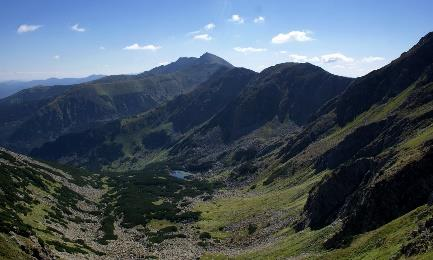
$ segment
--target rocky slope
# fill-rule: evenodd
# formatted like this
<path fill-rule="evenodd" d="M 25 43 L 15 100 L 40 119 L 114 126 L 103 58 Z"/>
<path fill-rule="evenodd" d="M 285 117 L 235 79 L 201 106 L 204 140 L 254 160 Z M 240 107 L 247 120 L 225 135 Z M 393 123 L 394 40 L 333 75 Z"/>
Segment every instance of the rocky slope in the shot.
<path fill-rule="evenodd" d="M 331 169 L 332 173 L 328 176 L 312 191 L 305 207 L 306 224 L 314 228 L 320 228 L 329 224 L 337 219 L 342 219 L 344 224 L 341 233 L 337 236 L 341 237 L 371 230 L 428 202 L 433 191 L 431 169 L 433 110 L 433 34 L 429 34 L 409 51 L 387 66 L 371 74 L 356 80 L 336 101 L 332 110 L 328 114 L 335 118 L 336 124 L 344 128 L 352 127 L 338 143 L 319 156 L 315 166 L 317 170 Z"/>
<path fill-rule="evenodd" d="M 160 257 L 164 259 L 193 258 L 198 257 L 205 251 L 198 244 L 200 235 L 193 230 L 189 224 L 197 215 L 186 207 L 190 202 L 203 194 L 209 195 L 213 188 L 206 182 L 197 180 L 189 181 L 178 179 L 169 175 L 166 170 L 157 166 L 147 169 L 145 174 L 141 172 L 130 172 L 126 179 L 123 175 L 94 173 L 62 166 L 53 166 L 7 150 L 0 148 L 0 241 L 0 259 L 118 259 L 155 258 Z M 132 184 L 141 185 L 139 189 L 132 189 Z M 170 246 L 175 243 L 175 250 Z M 129 207 L 132 202 L 135 206 Z"/>

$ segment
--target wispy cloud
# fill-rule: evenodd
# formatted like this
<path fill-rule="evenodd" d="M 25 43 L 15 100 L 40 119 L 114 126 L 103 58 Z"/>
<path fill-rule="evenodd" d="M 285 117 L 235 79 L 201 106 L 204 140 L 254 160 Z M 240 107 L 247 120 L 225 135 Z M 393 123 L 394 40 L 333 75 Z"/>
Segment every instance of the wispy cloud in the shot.
<path fill-rule="evenodd" d="M 188 36 L 199 34 L 203 31 L 201 30 L 195 30 L 197 31 L 192 31 L 187 33 Z"/>
<path fill-rule="evenodd" d="M 78 22 L 76 25 L 75 23 L 72 27 L 71 25 L 71 30 L 78 32 L 85 32 L 86 30 L 85 28 L 81 27 L 80 28 Z"/>
<path fill-rule="evenodd" d="M 385 59 L 386 58 L 375 56 L 370 56 L 362 58 L 362 60 L 360 61 L 367 63 L 371 63 L 380 61 L 384 61 Z"/>
<path fill-rule="evenodd" d="M 289 57 L 289 61 L 293 62 L 302 63 L 309 62 L 309 58 L 307 56 L 296 54 L 290 54 Z"/>
<path fill-rule="evenodd" d="M 199 30 L 189 32 L 187 35 L 192 37 L 195 40 L 203 40 L 208 41 L 212 40 L 212 37 L 207 33 L 215 29 L 216 25 L 213 23 L 208 23 Z"/>
<path fill-rule="evenodd" d="M 319 56 L 315 56 L 309 57 L 305 55 L 295 54 L 289 54 L 288 57 L 289 61 L 294 62 L 303 63 L 307 62 L 314 63 L 320 63 L 324 64 L 337 63 L 352 63 L 356 61 L 352 58 L 347 56 L 341 53 L 329 53 L 331 54 L 326 54 Z M 284 54 L 288 52 L 280 52 L 280 53 Z"/>
<path fill-rule="evenodd" d="M 105 50 L 107 49 L 103 46 L 101 46 L 100 45 L 99 50 Z"/>
<path fill-rule="evenodd" d="M 138 43 L 135 43 L 131 45 L 126 47 L 122 49 L 127 50 L 146 50 L 155 51 L 161 49 L 159 48 L 163 48 L 161 46 L 157 46 L 152 44 L 140 46 Z"/>
<path fill-rule="evenodd" d="M 208 31 L 213 30 L 216 26 L 214 23 L 210 23 L 206 25 L 205 24 L 204 29 Z"/>
<path fill-rule="evenodd" d="M 55 55 L 54 57 L 53 55 L 53 59 L 58 60 L 60 59 L 60 56 L 59 55 Z"/>
<path fill-rule="evenodd" d="M 337 53 L 332 53 L 330 54 L 323 55 L 320 57 L 320 61 L 324 63 L 345 62 L 353 62 L 354 60 L 353 58 L 343 55 L 345 54 Z"/>
<path fill-rule="evenodd" d="M 169 62 L 161 62 L 157 64 L 159 65 L 157 66 L 164 66 L 169 64 Z"/>
<path fill-rule="evenodd" d="M 264 48 L 262 48 L 246 47 L 235 47 L 234 50 L 238 52 L 244 53 L 245 54 L 249 53 L 264 52 L 268 50 Z"/>
<path fill-rule="evenodd" d="M 233 14 L 229 20 L 231 22 L 239 24 L 243 24 L 245 20 L 241 16 L 237 14 Z"/>
<path fill-rule="evenodd" d="M 212 38 L 210 35 L 206 34 L 199 34 L 197 35 L 196 35 L 192 38 L 195 40 L 209 41 L 213 39 Z"/>
<path fill-rule="evenodd" d="M 312 34 L 311 33 L 307 31 L 291 31 L 287 33 L 280 33 L 274 37 L 272 39 L 272 43 L 276 44 L 280 44 L 292 41 L 302 42 L 311 41 L 314 39 L 310 36 Z"/>
<path fill-rule="evenodd" d="M 37 30 L 43 26 L 41 25 L 35 25 L 24 24 L 20 25 L 17 29 L 17 33 L 21 34 L 23 33 L 32 32 Z"/>
<path fill-rule="evenodd" d="M 257 16 L 259 17 L 254 18 L 254 23 L 259 24 L 260 23 L 264 23 L 265 22 L 265 18 L 261 16 Z"/>

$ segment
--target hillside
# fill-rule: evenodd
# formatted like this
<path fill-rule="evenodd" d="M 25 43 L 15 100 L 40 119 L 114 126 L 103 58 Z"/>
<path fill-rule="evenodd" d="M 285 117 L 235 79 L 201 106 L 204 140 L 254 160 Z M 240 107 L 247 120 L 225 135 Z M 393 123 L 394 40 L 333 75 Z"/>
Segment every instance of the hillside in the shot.
<path fill-rule="evenodd" d="M 210 54 L 205 54 L 198 58 L 190 58 L 191 62 L 185 63 L 181 59 L 167 66 L 165 71 L 161 66 L 155 70 L 132 76 L 110 76 L 88 83 L 62 87 L 63 91 L 59 91 L 55 93 L 51 90 L 42 92 L 38 90 L 30 90 L 10 97 L 0 103 L 0 110 L 5 111 L 6 115 L 1 117 L 0 124 L 0 129 L 4 129 L 0 140 L 2 145 L 18 151 L 26 152 L 56 138 L 61 135 L 72 132 L 81 131 L 110 120 L 132 115 L 149 110 L 180 94 L 189 92 L 220 69 L 230 67 L 230 64 L 219 58 L 215 58 Z M 36 98 L 28 98 L 30 92 L 36 92 L 40 95 Z"/>
<path fill-rule="evenodd" d="M 108 124 L 103 127 L 81 133 L 64 136 L 33 151 L 32 155 L 43 158 L 78 164 L 87 160 L 93 163 L 100 161 L 100 165 L 116 168 L 116 164 L 126 170 L 129 164 L 133 168 L 138 168 L 156 156 L 163 156 L 168 152 L 170 157 L 184 157 L 177 160 L 184 164 L 188 161 L 199 161 L 203 155 L 199 149 L 205 146 L 208 154 L 214 158 L 226 150 L 224 143 L 235 140 L 275 120 L 281 129 L 294 129 L 303 125 L 316 109 L 343 91 L 352 79 L 335 76 L 311 64 L 297 64 L 289 63 L 272 67 L 257 75 L 242 69 L 234 69 L 226 73 L 217 74 L 190 94 L 180 96 L 161 107 L 139 116 Z M 90 147 L 81 145 L 75 146 L 70 144 L 93 138 L 93 143 Z M 318 90 L 312 100 L 307 93 L 314 89 Z M 112 152 L 104 154 L 101 150 L 106 151 L 109 146 Z M 227 137 L 229 131 L 235 132 L 231 137 Z M 189 151 L 196 148 L 196 154 Z M 114 157 L 108 158 L 116 150 Z M 97 142 L 94 136 L 101 137 Z M 71 147 L 66 150 L 58 147 Z M 199 164 L 190 167 L 201 167 Z M 67 161 L 71 157 L 75 161 Z"/>
<path fill-rule="evenodd" d="M 151 161 L 152 157 L 173 145 L 191 130 L 208 120 L 238 95 L 251 79 L 255 76 L 254 72 L 244 69 L 235 68 L 218 72 L 192 92 L 180 96 L 153 110 L 133 117 L 115 121 L 100 127 L 83 132 L 62 136 L 55 141 L 46 144 L 31 152 L 34 156 L 51 160 L 55 160 L 95 168 L 118 163 L 124 169 L 128 169 L 129 165 L 136 169 L 143 166 L 139 165 Z M 64 150 L 60 147 L 69 147 Z"/>
<path fill-rule="evenodd" d="M 113 174 L 94 173 L 58 165 L 54 166 L 34 160 L 28 157 L 0 148 L 0 191 L 2 195 L 0 202 L 0 259 L 101 259 L 173 257 L 190 257 L 202 254 L 203 249 L 196 244 L 200 240 L 198 235 L 185 225 L 197 219 L 198 213 L 190 210 L 187 206 L 196 196 L 210 196 L 214 186 L 204 181 L 195 180 L 191 181 L 179 179 L 170 175 L 165 167 L 155 165 L 147 168 L 140 172 L 130 172 L 126 179 L 123 174 Z M 188 239 L 189 242 L 175 250 L 167 246 L 169 241 L 176 240 L 180 241 Z M 129 207 L 131 203 L 135 205 L 133 209 Z"/>

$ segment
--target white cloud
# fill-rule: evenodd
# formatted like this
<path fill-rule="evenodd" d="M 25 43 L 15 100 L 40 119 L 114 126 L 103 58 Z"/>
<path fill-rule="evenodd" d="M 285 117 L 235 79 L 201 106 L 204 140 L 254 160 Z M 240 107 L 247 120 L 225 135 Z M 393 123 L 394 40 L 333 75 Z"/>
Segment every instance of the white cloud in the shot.
<path fill-rule="evenodd" d="M 254 19 L 254 23 L 258 24 L 259 23 L 264 23 L 265 22 L 265 18 L 261 16 L 259 16 Z"/>
<path fill-rule="evenodd" d="M 329 64 L 332 63 L 349 63 L 353 64 L 355 60 L 352 58 L 344 55 L 340 53 L 333 53 L 329 54 L 324 54 L 326 55 L 308 57 L 308 56 L 297 54 L 292 54 L 288 55 L 288 57 L 289 61 L 293 62 L 306 63 L 304 62 L 317 63 Z M 279 52 L 284 54 L 286 53 L 284 50 L 283 52 Z"/>
<path fill-rule="evenodd" d="M 233 14 L 229 20 L 229 21 L 234 23 L 243 24 L 244 22 L 244 17 L 243 19 L 240 15 L 236 14 Z"/>
<path fill-rule="evenodd" d="M 195 30 L 197 31 L 192 31 L 187 33 L 187 35 L 194 35 L 199 34 L 203 31 L 199 30 Z"/>
<path fill-rule="evenodd" d="M 208 31 L 213 30 L 216 26 L 214 23 L 210 23 L 206 25 L 205 24 L 204 29 Z"/>
<path fill-rule="evenodd" d="M 238 52 L 244 53 L 248 53 L 263 52 L 267 51 L 267 49 L 263 48 L 243 47 L 245 48 L 239 47 L 235 47 L 234 50 Z"/>
<path fill-rule="evenodd" d="M 86 28 L 80 27 L 81 26 L 77 23 L 78 24 L 75 24 L 71 26 L 71 30 L 77 32 L 85 32 L 86 30 Z"/>
<path fill-rule="evenodd" d="M 208 41 L 212 40 L 212 37 L 207 34 L 199 34 L 197 35 L 196 35 L 192 38 L 195 40 L 199 40 Z"/>
<path fill-rule="evenodd" d="M 53 55 L 53 59 L 58 60 L 60 59 L 60 56 L 59 55 L 55 55 L 54 57 Z"/>
<path fill-rule="evenodd" d="M 157 66 L 164 66 L 169 64 L 169 62 L 161 62 L 157 64 L 159 65 Z"/>
<path fill-rule="evenodd" d="M 320 57 L 320 61 L 324 63 L 345 62 L 353 62 L 354 60 L 353 58 L 349 57 L 346 56 L 340 53 L 332 53 L 330 54 L 323 55 Z"/>
<path fill-rule="evenodd" d="M 362 60 L 360 61 L 367 63 L 371 63 L 386 60 L 383 57 L 371 56 L 367 57 L 362 58 Z"/>
<path fill-rule="evenodd" d="M 317 63 L 321 61 L 319 57 L 315 56 L 310 58 L 309 57 L 309 62 L 313 63 Z"/>
<path fill-rule="evenodd" d="M 107 49 L 103 46 L 100 46 L 99 48 L 100 50 L 104 50 Z"/>
<path fill-rule="evenodd" d="M 71 30 L 78 32 L 85 32 L 86 30 L 85 28 L 81 27 L 79 27 L 79 24 L 74 24 L 76 25 L 71 26 Z"/>
<path fill-rule="evenodd" d="M 205 32 L 213 30 L 216 26 L 214 23 L 208 23 L 210 24 L 204 25 L 202 29 L 194 31 L 187 33 L 188 36 L 193 36 L 193 39 L 204 40 L 210 40 L 213 38 Z M 200 34 L 202 35 L 199 35 Z M 208 36 L 205 36 L 206 35 Z"/>
<path fill-rule="evenodd" d="M 309 61 L 309 58 L 307 56 L 295 54 L 291 54 L 290 56 L 289 54 L 289 61 L 294 62 L 300 63 L 304 63 Z"/>
<path fill-rule="evenodd" d="M 280 33 L 274 37 L 272 39 L 272 43 L 276 44 L 280 44 L 285 43 L 291 41 L 304 42 L 313 40 L 310 35 L 312 33 L 305 31 L 290 31 L 292 32 L 284 33 Z"/>
<path fill-rule="evenodd" d="M 157 46 L 152 44 L 148 45 L 140 46 L 139 44 L 135 43 L 133 44 L 125 47 L 124 50 L 146 50 L 155 51 L 161 48 L 161 46 Z"/>
<path fill-rule="evenodd" d="M 280 51 L 279 53 L 283 54 L 287 54 L 287 51 Z"/>
<path fill-rule="evenodd" d="M 35 31 L 42 27 L 42 25 L 33 25 L 24 24 L 20 25 L 17 29 L 17 33 L 21 34 L 24 33 Z"/>
<path fill-rule="evenodd" d="M 336 65 L 334 66 L 333 67 L 333 68 L 338 69 L 345 69 L 346 67 L 342 65 Z"/>

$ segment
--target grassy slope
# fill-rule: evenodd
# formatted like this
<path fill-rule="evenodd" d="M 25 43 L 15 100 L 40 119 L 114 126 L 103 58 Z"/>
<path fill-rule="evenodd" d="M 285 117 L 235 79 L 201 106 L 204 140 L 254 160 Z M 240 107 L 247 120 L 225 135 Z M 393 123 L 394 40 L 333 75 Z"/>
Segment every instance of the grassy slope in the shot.
<path fill-rule="evenodd" d="M 10 230 L 15 231 L 17 239 L 23 243 L 31 245 L 35 243 L 30 241 L 29 235 L 33 235 L 40 241 L 42 241 L 47 245 L 53 245 L 56 249 L 61 251 L 65 250 L 69 252 L 95 253 L 80 244 L 70 241 L 66 241 L 63 235 L 59 235 L 58 231 L 47 225 L 47 223 L 56 223 L 63 226 L 67 223 L 69 209 L 74 207 L 79 200 L 84 200 L 84 197 L 74 192 L 52 177 L 47 172 L 61 177 L 65 172 L 71 172 L 65 170 L 63 174 L 57 170 L 46 165 L 40 165 L 26 159 L 16 159 L 4 151 L 0 151 L 0 157 L 3 161 L 0 162 L 0 167 L 2 167 L 2 176 L 10 176 L 14 181 L 5 180 L 0 186 L 7 192 L 5 200 L 1 205 L 0 212 L 8 215 L 12 217 L 15 215 L 14 220 L 1 219 L 3 228 L 0 240 L 0 257 L 10 258 L 14 255 L 26 255 L 16 244 L 11 237 L 5 234 Z M 92 178 L 87 172 L 75 171 L 75 178 L 69 181 L 83 184 L 88 184 L 94 181 L 85 181 L 84 179 Z M 20 208 L 14 207 L 6 201 L 19 194 L 24 194 L 29 195 L 31 199 L 19 197 L 13 202 L 15 206 L 20 204 Z M 21 231 L 16 231 L 11 226 L 19 225 Z M 18 259 L 25 259 L 25 257 L 18 257 Z M 27 231 L 28 235 L 22 235 Z"/>
<path fill-rule="evenodd" d="M 216 237 L 226 238 L 234 235 L 226 234 L 218 229 L 219 227 L 250 219 L 260 212 L 281 208 L 288 209 L 292 212 L 286 216 L 298 217 L 302 209 L 311 186 L 318 181 L 323 174 L 306 174 L 308 180 L 301 184 L 293 185 L 293 180 L 305 176 L 305 166 L 312 162 L 316 158 L 340 142 L 357 128 L 370 123 L 380 121 L 393 114 L 400 113 L 406 116 L 418 116 L 432 110 L 431 102 L 413 111 L 398 111 L 399 108 L 414 91 L 413 85 L 384 104 L 373 107 L 360 115 L 344 127 L 335 129 L 325 137 L 310 145 L 301 153 L 290 161 L 298 163 L 302 163 L 304 168 L 289 177 L 280 176 L 278 181 L 273 183 L 268 187 L 263 186 L 258 181 L 255 193 L 246 197 L 236 196 L 198 204 L 197 209 L 203 212 L 201 220 L 198 224 L 201 229 L 209 232 Z M 316 231 L 306 230 L 297 233 L 289 227 L 275 234 L 277 241 L 269 246 L 253 251 L 246 251 L 236 257 L 240 259 L 274 259 L 297 256 L 315 259 L 387 259 L 397 253 L 413 229 L 431 213 L 433 209 L 423 206 L 375 230 L 356 236 L 348 247 L 327 252 L 321 245 L 326 238 L 339 228 L 337 223 Z M 433 139 L 433 124 L 410 134 L 402 143 L 393 148 L 398 150 L 396 165 L 400 167 L 410 161 L 414 160 L 426 141 Z M 227 259 L 223 254 L 206 254 L 203 259 Z M 428 259 L 433 256 L 433 253 L 416 256 L 420 259 Z M 269 171 L 258 177 L 260 181 L 269 176 Z M 275 168 L 271 171 L 276 172 L 279 168 Z"/>

